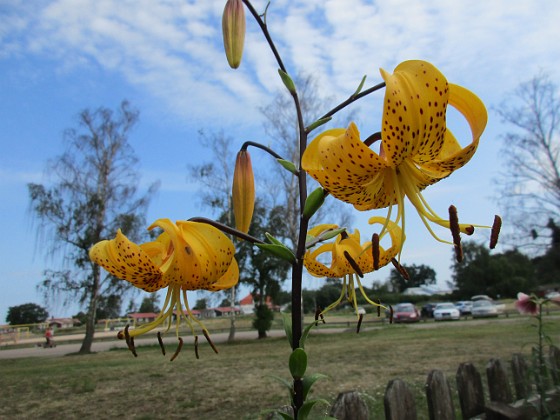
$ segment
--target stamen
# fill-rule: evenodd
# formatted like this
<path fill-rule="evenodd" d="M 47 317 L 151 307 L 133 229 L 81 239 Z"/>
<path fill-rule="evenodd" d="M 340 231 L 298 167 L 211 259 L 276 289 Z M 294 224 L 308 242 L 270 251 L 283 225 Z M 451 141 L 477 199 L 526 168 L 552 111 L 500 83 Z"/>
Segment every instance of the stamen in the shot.
<path fill-rule="evenodd" d="M 389 321 L 391 325 L 393 322 L 393 317 L 394 311 L 392 306 L 391 305 L 387 305 L 389 306 L 390 315 L 389 313 Z"/>
<path fill-rule="evenodd" d="M 457 262 L 462 262 L 463 258 L 463 253 L 461 243 L 459 222 L 458 221 L 458 217 L 457 210 L 455 206 L 451 205 L 449 208 L 449 218 L 450 228 L 452 235 L 456 258 Z"/>
<path fill-rule="evenodd" d="M 359 333 L 363 318 L 363 314 L 360 314 L 359 317 L 357 325 L 356 333 Z"/>
<path fill-rule="evenodd" d="M 218 351 L 216 347 L 210 338 L 209 333 L 204 328 L 203 333 L 204 335 L 210 345 L 216 354 L 218 354 Z"/>
<path fill-rule="evenodd" d="M 315 313 L 315 317 L 316 325 L 317 325 L 319 318 L 320 318 L 324 325 L 326 323 L 323 315 L 322 310 L 320 306 L 317 306 L 316 309 Z"/>
<path fill-rule="evenodd" d="M 162 351 L 162 355 L 163 353 L 164 357 L 166 353 L 164 345 L 161 334 L 162 333 L 158 331 L 157 335 L 158 341 Z"/>
<path fill-rule="evenodd" d="M 376 132 L 365 139 L 363 143 L 368 147 L 372 145 L 374 143 L 382 138 L 381 132 Z"/>
<path fill-rule="evenodd" d="M 495 215 L 494 221 L 492 227 L 490 241 L 490 249 L 494 249 L 498 243 L 498 239 L 502 224 L 501 216 Z"/>
<path fill-rule="evenodd" d="M 170 361 L 174 361 L 176 357 L 177 357 L 181 350 L 183 345 L 183 340 L 180 336 L 179 338 L 178 336 L 179 344 L 174 354 L 171 358 Z"/>
<path fill-rule="evenodd" d="M 195 335 L 194 342 L 195 355 L 197 359 L 199 359 L 198 344 L 198 335 Z"/>
<path fill-rule="evenodd" d="M 375 232 L 372 236 L 372 248 L 373 266 L 374 270 L 379 270 L 380 254 L 379 243 L 380 239 L 378 234 Z"/>
<path fill-rule="evenodd" d="M 377 308 L 377 316 L 380 317 L 381 313 L 381 302 L 379 298 L 377 300 L 378 305 Z"/>
<path fill-rule="evenodd" d="M 128 323 L 125 327 L 124 332 L 124 336 L 128 349 L 132 352 L 135 357 L 137 357 L 137 354 L 135 349 L 133 340 L 132 340 L 128 330 L 129 330 L 129 326 Z"/>
<path fill-rule="evenodd" d="M 359 277 L 363 278 L 363 273 L 361 269 L 354 259 L 353 259 L 347 251 L 344 251 L 344 255 L 347 260 L 356 273 Z"/>
<path fill-rule="evenodd" d="M 406 280 L 410 280 L 410 276 L 409 274 L 403 266 L 394 258 L 393 257 L 391 261 L 393 265 L 397 270 L 402 277 Z"/>

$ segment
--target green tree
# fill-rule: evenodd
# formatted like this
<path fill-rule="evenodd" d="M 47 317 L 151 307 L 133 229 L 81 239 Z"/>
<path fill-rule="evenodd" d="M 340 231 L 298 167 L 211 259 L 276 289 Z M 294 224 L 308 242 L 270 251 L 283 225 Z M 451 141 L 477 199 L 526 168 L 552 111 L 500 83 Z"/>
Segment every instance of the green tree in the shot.
<path fill-rule="evenodd" d="M 27 303 L 25 304 L 9 307 L 7 312 L 6 321 L 11 325 L 31 324 L 44 322 L 48 317 L 49 315 L 46 309 L 36 304 L 32 303 Z"/>
<path fill-rule="evenodd" d="M 158 305 L 159 301 L 159 297 L 157 293 L 152 293 L 148 296 L 144 297 L 139 308 L 138 312 L 143 313 L 156 313 L 160 311 L 160 309 Z"/>
<path fill-rule="evenodd" d="M 203 298 L 198 298 L 193 308 L 194 309 L 198 310 L 202 310 L 207 309 L 208 305 L 207 304 L 207 300 Z"/>
<path fill-rule="evenodd" d="M 400 273 L 394 268 L 391 269 L 389 280 L 389 284 L 393 292 L 401 293 L 406 289 L 412 287 L 418 287 L 422 285 L 436 284 L 436 272 L 429 266 L 422 264 L 419 265 L 413 264 L 403 266 L 408 273 L 409 276 L 409 280 L 404 279 Z"/>
<path fill-rule="evenodd" d="M 246 241 L 241 241 L 236 244 L 237 249 L 236 258 L 240 268 L 240 282 L 250 286 L 255 303 L 257 320 L 255 324 L 258 328 L 259 338 L 265 338 L 270 325 L 265 321 L 272 315 L 262 306 L 266 306 L 266 298 L 269 297 L 275 304 L 281 289 L 281 285 L 286 279 L 290 267 L 289 263 L 259 249 Z M 286 232 L 282 209 L 276 208 L 268 209 L 262 206 L 259 200 L 257 200 L 250 229 L 249 234 L 257 238 L 265 238 L 265 231 L 278 238 L 283 238 Z M 258 321 L 259 316 L 263 316 L 263 321 Z"/>
<path fill-rule="evenodd" d="M 550 244 L 547 250 L 544 254 L 533 259 L 536 272 L 535 278 L 539 285 L 554 285 L 554 287 L 558 287 L 560 280 L 560 227 L 556 225 L 552 219 L 550 219 L 548 225 L 551 232 L 551 239 Z"/>
<path fill-rule="evenodd" d="M 473 242 L 463 242 L 463 262 L 459 263 L 453 258 L 453 279 L 460 295 L 464 297 L 468 297 L 479 294 L 486 294 L 492 297 L 515 297 L 519 291 L 530 290 L 534 277 L 534 268 L 531 259 L 517 250 L 511 250 L 500 254 L 492 255 L 486 247 Z"/>
<path fill-rule="evenodd" d="M 97 304 L 96 313 L 96 320 L 105 319 L 111 319 L 120 318 L 121 307 L 122 303 L 122 297 L 118 294 L 111 294 L 109 295 L 104 295 L 100 296 Z"/>
<path fill-rule="evenodd" d="M 505 169 L 498 181 L 501 193 L 500 202 L 503 207 L 505 217 L 514 228 L 509 241 L 516 246 L 527 246 L 534 251 L 539 252 L 548 247 L 548 221 L 558 222 L 560 218 L 560 164 L 559 160 L 560 146 L 560 97 L 557 84 L 553 83 L 548 75 L 542 73 L 521 84 L 501 105 L 497 110 L 502 119 L 514 129 L 504 135 L 503 155 L 505 156 Z"/>
<path fill-rule="evenodd" d="M 139 176 L 134 169 L 138 162 L 128 141 L 128 134 L 138 120 L 138 111 L 132 109 L 127 101 L 123 101 L 116 114 L 106 108 L 100 108 L 94 111 L 84 110 L 79 115 L 78 128 L 65 131 L 66 151 L 47 166 L 52 180 L 50 185 L 28 184 L 32 212 L 39 222 L 39 227 L 50 241 L 50 246 L 45 248 L 51 254 L 62 253 L 62 266 L 67 268 L 45 271 L 43 280 L 39 286 L 47 298 L 62 294 L 66 301 L 76 301 L 87 307 L 86 332 L 79 353 L 90 353 L 93 340 L 97 307 L 101 297 L 121 293 L 131 287 L 130 283 L 116 279 L 102 272 L 99 266 L 90 261 L 88 251 L 93 244 L 114 236 L 118 228 L 132 240 L 138 241 L 145 226 L 144 215 L 151 195 L 158 187 L 153 184 L 143 196 L 138 195 Z"/>

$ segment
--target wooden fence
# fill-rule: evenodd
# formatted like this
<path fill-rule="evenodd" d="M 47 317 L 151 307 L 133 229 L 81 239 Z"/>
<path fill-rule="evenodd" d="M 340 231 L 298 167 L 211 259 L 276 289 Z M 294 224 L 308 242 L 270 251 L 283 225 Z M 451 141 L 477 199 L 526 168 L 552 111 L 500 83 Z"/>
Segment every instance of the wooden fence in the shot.
<path fill-rule="evenodd" d="M 560 418 L 560 350 L 552 345 L 546 361 L 547 371 L 540 374 L 535 374 L 537 368 L 530 364 L 521 354 L 515 354 L 511 361 L 511 381 L 509 381 L 506 367 L 500 359 L 491 359 L 486 366 L 487 387 L 489 398 L 485 400 L 485 392 L 481 376 L 472 363 L 464 363 L 459 366 L 456 374 L 457 396 L 460 407 L 460 419 L 515 419 Z M 430 420 L 445 420 L 457 418 L 456 411 L 450 385 L 442 371 L 432 370 L 428 375 L 425 387 L 428 411 Z M 414 396 L 405 383 L 398 378 L 388 382 L 384 398 L 385 418 L 389 420 L 417 420 L 417 413 Z M 357 392 L 347 392 L 339 395 L 330 410 L 330 415 L 339 420 L 367 420 L 371 418 L 366 404 Z M 544 407 L 555 415 L 539 415 L 540 400 L 537 391 L 537 381 L 542 381 L 543 389 L 547 390 L 546 397 L 543 401 Z"/>

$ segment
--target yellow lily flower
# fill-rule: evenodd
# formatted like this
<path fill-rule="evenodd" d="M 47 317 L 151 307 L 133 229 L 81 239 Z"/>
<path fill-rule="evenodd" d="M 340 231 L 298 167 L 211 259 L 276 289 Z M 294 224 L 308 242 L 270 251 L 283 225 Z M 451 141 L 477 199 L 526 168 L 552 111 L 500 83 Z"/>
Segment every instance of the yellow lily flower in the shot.
<path fill-rule="evenodd" d="M 431 234 L 439 241 L 446 242 L 438 238 L 430 227 L 430 222 L 449 228 L 450 222 L 436 214 L 420 193 L 424 188 L 441 180 L 467 163 L 474 154 L 487 122 L 487 112 L 481 100 L 471 92 L 457 85 L 449 84 L 444 76 L 432 64 L 422 61 L 406 61 L 397 66 L 392 75 L 381 69 L 381 74 L 386 84 L 382 125 L 381 142 L 378 153 L 361 141 L 358 129 L 352 122 L 347 129 L 339 128 L 328 130 L 316 137 L 309 145 L 302 158 L 302 167 L 331 194 L 342 201 L 353 204 L 358 211 L 389 207 L 389 219 L 393 205 L 397 204 L 398 212 L 395 221 L 404 227 L 404 196 L 408 197 Z M 456 108 L 468 121 L 472 134 L 472 142 L 463 149 L 446 125 L 446 111 L 448 103 Z M 472 235 L 475 226 L 468 224 L 459 224 L 459 231 Z"/>
<path fill-rule="evenodd" d="M 361 243 L 360 233 L 357 229 L 352 233 L 338 234 L 334 242 L 322 244 L 313 250 L 308 250 L 304 256 L 304 265 L 312 276 L 320 277 L 343 278 L 343 285 L 340 297 L 320 313 L 322 315 L 339 305 L 345 297 L 351 303 L 358 315 L 357 299 L 355 291 L 356 285 L 368 303 L 385 308 L 377 302 L 372 301 L 366 294 L 359 278 L 365 274 L 386 265 L 396 257 L 402 247 L 403 233 L 398 225 L 381 217 L 373 217 L 369 219 L 369 224 L 379 224 L 383 226 L 383 230 L 378 240 L 382 240 L 385 235 L 390 234 L 391 246 L 387 249 L 382 248 L 378 243 L 373 245 L 371 241 Z M 308 236 L 315 237 L 328 230 L 337 229 L 338 225 L 322 224 L 309 230 Z M 320 262 L 324 257 L 330 259 L 330 263 Z"/>
<path fill-rule="evenodd" d="M 169 330 L 174 314 L 177 318 L 176 326 L 177 336 L 180 323 L 183 318 L 195 336 L 195 331 L 191 321 L 195 321 L 200 327 L 214 349 L 207 330 L 192 313 L 187 300 L 187 290 L 200 290 L 217 291 L 230 288 L 237 284 L 239 277 L 238 265 L 234 257 L 235 250 L 232 242 L 221 231 L 207 224 L 187 221 L 180 221 L 173 223 L 167 219 L 158 219 L 148 229 L 160 227 L 163 231 L 155 241 L 144 243 L 139 245 L 129 240 L 119 229 L 114 239 L 101 241 L 93 246 L 89 252 L 91 260 L 104 268 L 113 275 L 130 282 L 136 287 L 149 292 L 154 292 L 167 286 L 168 290 L 161 312 L 158 317 L 152 322 L 130 331 L 126 330 L 119 333 L 119 338 L 131 338 L 145 333 L 159 326 L 167 320 Z"/>

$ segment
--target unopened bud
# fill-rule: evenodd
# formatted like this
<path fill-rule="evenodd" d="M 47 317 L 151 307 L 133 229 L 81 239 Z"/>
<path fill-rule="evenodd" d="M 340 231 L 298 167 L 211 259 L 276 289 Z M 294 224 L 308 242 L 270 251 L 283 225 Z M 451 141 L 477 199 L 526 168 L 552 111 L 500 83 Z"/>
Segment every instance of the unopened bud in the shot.
<path fill-rule="evenodd" d="M 223 41 L 226 55 L 229 65 L 234 69 L 238 68 L 241 62 L 243 51 L 246 30 L 245 13 L 242 0 L 228 0 L 224 9 L 222 20 Z"/>
<path fill-rule="evenodd" d="M 250 156 L 247 150 L 240 150 L 237 156 L 233 179 L 232 195 L 234 216 L 235 218 L 236 229 L 245 233 L 249 231 L 250 226 L 254 209 L 255 195 L 254 178 Z"/>

